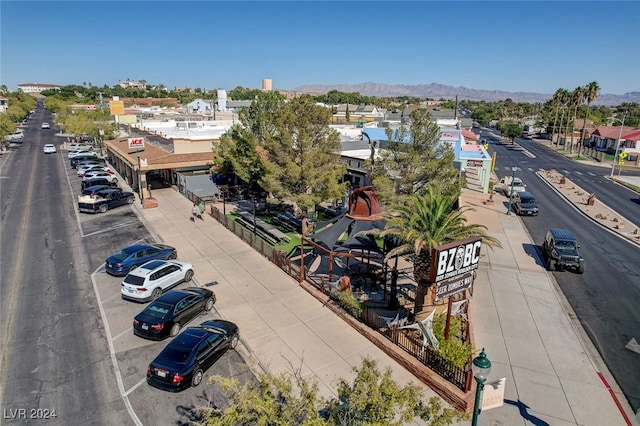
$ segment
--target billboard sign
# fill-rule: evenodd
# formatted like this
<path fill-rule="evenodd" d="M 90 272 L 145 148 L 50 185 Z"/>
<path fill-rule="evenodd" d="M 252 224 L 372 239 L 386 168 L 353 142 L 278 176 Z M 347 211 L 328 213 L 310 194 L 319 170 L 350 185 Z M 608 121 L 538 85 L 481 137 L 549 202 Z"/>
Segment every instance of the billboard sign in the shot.
<path fill-rule="evenodd" d="M 110 114 L 113 115 L 123 115 L 125 111 L 124 110 L 124 102 L 122 101 L 115 100 L 110 102 L 109 101 L 110 110 Z"/>
<path fill-rule="evenodd" d="M 467 272 L 460 275 L 458 275 L 452 278 L 443 280 L 436 284 L 436 291 L 435 300 L 438 301 L 450 297 L 463 291 L 471 287 L 473 280 L 473 272 Z"/>
<path fill-rule="evenodd" d="M 439 246 L 433 249 L 431 256 L 430 280 L 432 284 L 458 277 L 468 272 L 471 272 L 478 268 L 480 257 L 480 252 L 482 245 L 482 237 L 472 237 L 466 239 L 457 241 Z"/>
<path fill-rule="evenodd" d="M 143 150 L 145 146 L 144 142 L 144 138 L 128 138 L 128 145 L 129 149 L 142 150 Z"/>

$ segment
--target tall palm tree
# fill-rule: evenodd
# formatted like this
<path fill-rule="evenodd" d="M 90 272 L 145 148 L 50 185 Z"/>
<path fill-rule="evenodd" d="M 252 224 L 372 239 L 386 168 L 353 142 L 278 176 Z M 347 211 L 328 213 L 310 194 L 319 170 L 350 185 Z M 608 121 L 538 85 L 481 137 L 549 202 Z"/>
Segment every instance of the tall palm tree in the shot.
<path fill-rule="evenodd" d="M 596 99 L 600 92 L 600 88 L 599 84 L 595 81 L 594 81 L 585 86 L 585 90 L 584 95 L 587 102 L 587 109 L 586 114 L 581 133 L 580 143 L 578 149 L 578 154 L 580 155 L 582 151 L 582 147 L 584 143 L 584 139 L 585 133 L 586 123 L 589 117 L 590 107 L 591 102 Z"/>
<path fill-rule="evenodd" d="M 569 131 L 570 123 L 571 125 L 571 137 L 569 147 L 570 152 L 573 152 L 574 133 L 575 123 L 578 105 L 582 103 L 583 97 L 583 88 L 580 86 L 573 90 L 570 94 L 569 99 L 569 106 L 573 108 L 573 116 L 571 116 L 571 111 L 569 111 L 569 116 L 566 125 L 565 131 L 565 135 L 568 135 Z M 566 150 L 566 143 L 565 148 Z"/>
<path fill-rule="evenodd" d="M 555 113 L 553 125 L 551 133 L 551 140 L 553 143 L 553 136 L 554 134 L 557 130 L 556 126 L 560 108 L 561 104 L 561 100 L 562 92 L 565 89 L 560 88 L 558 89 L 557 89 L 552 98 L 553 104 L 555 107 Z"/>
<path fill-rule="evenodd" d="M 394 239 L 400 242 L 398 246 L 388 252 L 384 260 L 387 261 L 397 256 L 410 255 L 413 259 L 413 272 L 417 285 L 417 290 L 414 311 L 417 315 L 422 311 L 427 293 L 431 285 L 429 280 L 432 249 L 444 244 L 475 236 L 482 237 L 483 243 L 490 247 L 501 247 L 500 241 L 488 235 L 486 226 L 479 224 L 468 224 L 464 213 L 473 209 L 468 207 L 464 207 L 458 210 L 453 209 L 458 196 L 444 196 L 436 186 L 430 185 L 426 195 L 413 194 L 407 197 L 404 203 L 398 205 L 393 209 L 381 215 L 387 222 L 384 230 L 375 229 L 362 234 L 373 235 Z M 436 293 L 432 290 L 431 302 Z"/>
<path fill-rule="evenodd" d="M 569 100 L 570 96 L 570 92 L 565 89 L 561 89 L 561 92 L 559 98 L 560 105 L 562 113 L 561 114 L 561 118 L 558 133 L 558 137 L 556 143 L 559 147 L 559 142 L 563 127 L 564 118 L 566 110 Z M 565 142 L 566 145 L 566 139 Z"/>

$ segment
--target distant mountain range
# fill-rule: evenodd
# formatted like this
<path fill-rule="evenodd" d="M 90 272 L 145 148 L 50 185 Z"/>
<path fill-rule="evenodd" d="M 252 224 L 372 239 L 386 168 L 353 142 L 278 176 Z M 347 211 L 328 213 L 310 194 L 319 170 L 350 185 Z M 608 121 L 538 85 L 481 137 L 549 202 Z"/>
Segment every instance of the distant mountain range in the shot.
<path fill-rule="evenodd" d="M 299 93 L 306 93 L 323 94 L 333 90 L 344 92 L 357 92 L 364 96 L 387 97 L 396 97 L 405 96 L 438 99 L 455 99 L 457 94 L 459 100 L 487 101 L 491 102 L 504 100 L 510 97 L 514 102 L 543 103 L 553 95 L 528 92 L 511 92 L 495 90 L 472 89 L 461 86 L 456 87 L 436 83 L 415 85 L 392 85 L 368 82 L 353 85 L 342 84 L 328 85 L 304 85 L 290 90 Z M 626 102 L 631 103 L 640 103 L 640 90 L 621 95 L 609 94 L 600 94 L 592 105 L 616 106 Z"/>

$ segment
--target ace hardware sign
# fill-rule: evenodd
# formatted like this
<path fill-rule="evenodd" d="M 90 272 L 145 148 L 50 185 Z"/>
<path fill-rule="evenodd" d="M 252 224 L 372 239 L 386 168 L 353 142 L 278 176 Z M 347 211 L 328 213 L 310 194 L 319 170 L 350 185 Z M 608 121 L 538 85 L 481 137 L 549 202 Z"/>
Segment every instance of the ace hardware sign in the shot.
<path fill-rule="evenodd" d="M 436 285 L 436 301 L 446 298 L 463 291 L 470 287 L 473 282 L 473 271 L 478 268 L 482 243 L 481 237 L 473 237 L 466 239 L 457 241 L 436 247 L 432 251 L 432 257 L 430 279 L 431 283 Z"/>
<path fill-rule="evenodd" d="M 129 149 L 141 150 L 144 149 L 145 144 L 144 143 L 144 138 L 128 138 L 128 145 Z"/>

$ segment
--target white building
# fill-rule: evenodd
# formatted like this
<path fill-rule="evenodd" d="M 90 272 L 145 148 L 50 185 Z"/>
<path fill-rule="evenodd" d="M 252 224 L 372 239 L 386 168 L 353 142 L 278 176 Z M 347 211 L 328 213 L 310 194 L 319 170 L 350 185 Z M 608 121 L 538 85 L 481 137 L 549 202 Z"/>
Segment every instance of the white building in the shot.
<path fill-rule="evenodd" d="M 18 89 L 25 93 L 39 93 L 46 90 L 59 90 L 63 86 L 53 84 L 39 83 L 24 83 L 18 85 Z"/>

